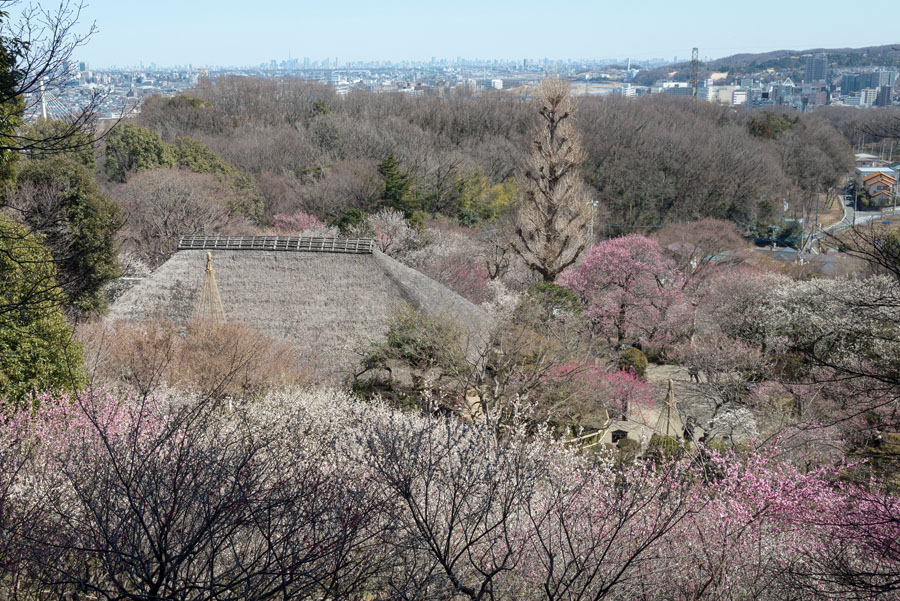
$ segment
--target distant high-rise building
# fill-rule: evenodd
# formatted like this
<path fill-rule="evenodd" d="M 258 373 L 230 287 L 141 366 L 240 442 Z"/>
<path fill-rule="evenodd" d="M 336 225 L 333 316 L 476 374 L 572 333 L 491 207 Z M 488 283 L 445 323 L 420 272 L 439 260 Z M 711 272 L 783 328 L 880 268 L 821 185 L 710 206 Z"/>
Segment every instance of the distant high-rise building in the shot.
<path fill-rule="evenodd" d="M 878 88 L 878 95 L 876 99 L 876 105 L 882 107 L 887 107 L 892 105 L 892 87 L 888 85 L 883 85 Z"/>
<path fill-rule="evenodd" d="M 823 53 L 817 53 L 807 58 L 805 77 L 806 83 L 813 82 L 826 81 L 827 77 L 827 65 L 828 67 L 827 55 Z"/>
<path fill-rule="evenodd" d="M 633 85 L 629 83 L 625 83 L 622 87 L 616 89 L 614 92 L 620 94 L 625 97 L 635 97 L 636 93 L 636 89 Z"/>
<path fill-rule="evenodd" d="M 883 70 L 865 73 L 848 74 L 841 77 L 841 94 L 846 95 L 853 94 L 867 88 L 878 89 L 884 86 L 892 87 L 896 81 L 897 75 L 897 71 L 887 71 Z"/>
<path fill-rule="evenodd" d="M 858 74 L 844 74 L 841 79 L 841 94 L 845 95 L 849 95 L 859 91 L 863 88 L 860 85 L 860 80 L 861 76 Z"/>
<path fill-rule="evenodd" d="M 897 73 L 894 71 L 885 71 L 877 71 L 867 74 L 866 87 L 877 88 L 884 86 L 893 86 L 896 79 Z"/>
<path fill-rule="evenodd" d="M 860 91 L 860 105 L 865 106 L 873 106 L 878 96 L 878 90 L 871 88 L 866 88 Z"/>

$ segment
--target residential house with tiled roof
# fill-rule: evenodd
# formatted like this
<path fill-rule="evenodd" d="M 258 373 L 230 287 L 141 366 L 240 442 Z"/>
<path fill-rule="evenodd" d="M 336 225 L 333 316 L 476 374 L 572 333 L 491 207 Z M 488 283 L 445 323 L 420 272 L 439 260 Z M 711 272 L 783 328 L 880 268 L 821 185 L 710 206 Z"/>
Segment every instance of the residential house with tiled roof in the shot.
<path fill-rule="evenodd" d="M 898 172 L 888 167 L 869 167 L 867 168 L 857 168 L 857 191 L 866 195 L 872 205 L 882 206 L 894 203 L 898 193 Z"/>

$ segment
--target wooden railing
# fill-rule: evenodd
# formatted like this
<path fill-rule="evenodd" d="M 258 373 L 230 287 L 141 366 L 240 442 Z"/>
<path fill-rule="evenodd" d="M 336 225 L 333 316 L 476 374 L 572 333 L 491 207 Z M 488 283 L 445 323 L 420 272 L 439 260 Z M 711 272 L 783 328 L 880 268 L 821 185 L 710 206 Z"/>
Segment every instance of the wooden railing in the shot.
<path fill-rule="evenodd" d="M 371 254 L 375 248 L 375 240 L 368 238 L 347 238 L 291 236 L 184 236 L 179 239 L 178 250 L 259 250 L 361 254 Z"/>

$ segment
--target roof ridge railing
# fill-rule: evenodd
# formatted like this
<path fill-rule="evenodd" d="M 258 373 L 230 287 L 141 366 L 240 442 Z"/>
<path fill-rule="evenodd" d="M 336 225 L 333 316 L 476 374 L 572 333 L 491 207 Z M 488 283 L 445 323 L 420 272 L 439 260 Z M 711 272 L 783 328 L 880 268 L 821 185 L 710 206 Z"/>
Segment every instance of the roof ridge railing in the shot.
<path fill-rule="evenodd" d="M 183 236 L 179 239 L 178 250 L 266 250 L 300 252 L 347 253 L 351 254 L 372 254 L 375 249 L 375 240 L 371 238 L 352 238 L 297 236 L 217 236 Z"/>

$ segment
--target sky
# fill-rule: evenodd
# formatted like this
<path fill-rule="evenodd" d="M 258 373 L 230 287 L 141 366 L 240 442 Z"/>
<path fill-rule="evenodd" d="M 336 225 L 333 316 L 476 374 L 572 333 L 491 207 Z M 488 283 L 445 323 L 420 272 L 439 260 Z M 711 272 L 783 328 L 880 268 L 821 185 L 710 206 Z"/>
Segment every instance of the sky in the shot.
<path fill-rule="evenodd" d="M 707 0 L 674 2 L 655 0 L 610 3 L 604 0 L 498 0 L 433 2 L 429 0 L 381 0 L 373 3 L 354 0 L 259 0 L 255 1 L 209 0 L 86 0 L 80 26 L 95 22 L 98 31 L 73 57 L 89 63 L 92 68 L 138 65 L 243 66 L 290 58 L 357 60 L 418 60 L 468 58 L 512 59 L 535 58 L 656 58 L 689 60 L 692 47 L 699 47 L 701 57 L 716 58 L 738 53 L 821 47 L 852 47 L 900 43 L 898 26 L 874 27 L 862 18 L 880 14 L 891 15 L 896 25 L 897 8 L 893 0 L 872 0 L 857 9 L 845 0 L 724 2 Z"/>

